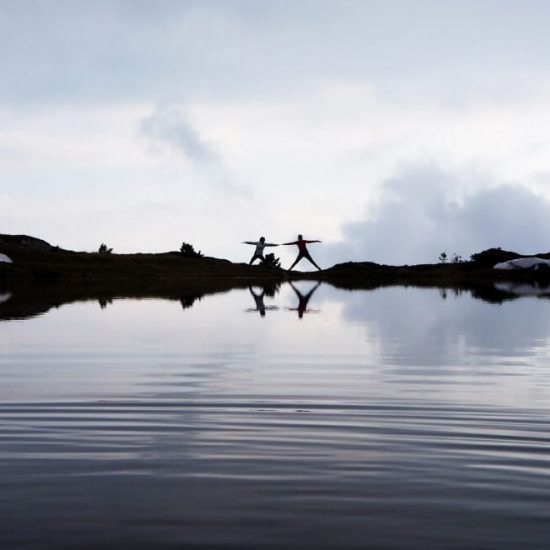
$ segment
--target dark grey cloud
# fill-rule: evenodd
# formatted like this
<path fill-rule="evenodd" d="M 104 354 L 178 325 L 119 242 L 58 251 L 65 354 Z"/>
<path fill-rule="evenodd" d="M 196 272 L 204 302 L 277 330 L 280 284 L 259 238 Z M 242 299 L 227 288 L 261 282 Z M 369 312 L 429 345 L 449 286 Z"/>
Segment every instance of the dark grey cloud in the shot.
<path fill-rule="evenodd" d="M 141 124 L 142 134 L 154 142 L 170 147 L 188 159 L 201 163 L 219 163 L 221 159 L 214 147 L 206 142 L 188 120 L 181 110 L 175 107 L 166 107 L 158 109 L 152 114 L 144 119 Z"/>
<path fill-rule="evenodd" d="M 166 148 L 174 152 L 181 158 L 191 162 L 199 178 L 198 183 L 204 183 L 217 191 L 221 191 L 226 194 L 248 199 L 252 197 L 252 192 L 249 187 L 237 181 L 225 166 L 222 156 L 217 150 L 215 145 L 205 140 L 180 107 L 175 105 L 168 105 L 157 108 L 152 114 L 141 121 L 140 130 L 142 136 L 155 146 L 161 149 Z"/>
<path fill-rule="evenodd" d="M 342 242 L 324 247 L 325 262 L 357 261 L 362 260 L 401 265 L 436 261 L 443 250 L 450 256 L 456 253 L 466 259 L 473 253 L 492 247 L 499 247 L 527 254 L 550 251 L 550 204 L 542 197 L 520 185 L 507 185 L 473 191 L 461 197 L 459 192 L 464 182 L 450 174 L 433 168 L 421 168 L 412 170 L 387 182 L 381 199 L 368 220 L 346 224 L 343 228 L 344 237 Z"/>

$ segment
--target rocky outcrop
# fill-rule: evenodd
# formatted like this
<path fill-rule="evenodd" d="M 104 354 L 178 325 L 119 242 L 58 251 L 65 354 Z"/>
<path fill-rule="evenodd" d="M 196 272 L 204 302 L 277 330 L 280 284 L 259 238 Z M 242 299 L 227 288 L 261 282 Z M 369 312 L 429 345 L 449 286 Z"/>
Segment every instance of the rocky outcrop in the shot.
<path fill-rule="evenodd" d="M 21 247 L 26 249 L 30 249 L 46 251 L 56 248 L 51 245 L 47 242 L 41 239 L 25 235 L 6 235 L 2 234 L 0 237 L 0 251 L 3 246 L 13 247 L 11 246 Z"/>

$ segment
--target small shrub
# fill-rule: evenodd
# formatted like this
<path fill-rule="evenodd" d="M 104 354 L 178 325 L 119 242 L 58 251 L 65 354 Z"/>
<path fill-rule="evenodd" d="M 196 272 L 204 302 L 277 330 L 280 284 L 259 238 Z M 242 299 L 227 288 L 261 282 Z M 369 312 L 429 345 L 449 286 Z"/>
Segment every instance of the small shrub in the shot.
<path fill-rule="evenodd" d="M 180 249 L 180 253 L 184 256 L 187 257 L 194 257 L 192 258 L 202 257 L 203 255 L 201 251 L 196 252 L 194 248 L 191 244 L 183 242 Z"/>
<path fill-rule="evenodd" d="M 459 255 L 455 253 L 452 258 L 452 263 L 462 263 L 463 261 L 462 257 Z"/>
<path fill-rule="evenodd" d="M 112 253 L 113 248 L 108 248 L 106 244 L 104 243 L 102 243 L 99 248 L 98 251 L 98 253 L 103 254 L 108 254 Z"/>
<path fill-rule="evenodd" d="M 270 268 L 279 269 L 280 267 L 280 259 L 275 257 L 275 254 L 271 253 L 267 253 L 263 262 L 263 266 Z"/>
<path fill-rule="evenodd" d="M 439 257 L 438 260 L 439 258 L 440 263 L 446 263 L 448 258 L 446 252 L 442 252 Z"/>

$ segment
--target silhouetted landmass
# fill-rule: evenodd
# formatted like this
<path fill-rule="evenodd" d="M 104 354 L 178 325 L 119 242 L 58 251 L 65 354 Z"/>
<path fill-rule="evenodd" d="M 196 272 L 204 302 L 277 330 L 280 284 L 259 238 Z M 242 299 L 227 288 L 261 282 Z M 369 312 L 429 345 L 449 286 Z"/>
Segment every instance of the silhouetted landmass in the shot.
<path fill-rule="evenodd" d="M 21 235 L 0 235 L 0 251 L 13 259 L 13 264 L 0 263 L 0 273 L 3 281 L 18 284 L 33 282 L 73 284 L 87 284 L 91 282 L 129 280 L 135 281 L 152 280 L 170 281 L 188 279 L 246 277 L 258 278 L 282 276 L 282 271 L 259 266 L 251 268 L 245 263 L 235 264 L 223 259 L 207 257 L 197 254 L 185 254 L 180 251 L 156 253 L 118 254 L 114 253 L 104 254 L 97 252 L 76 252 L 53 246 L 43 240 Z"/>
<path fill-rule="evenodd" d="M 85 286 L 101 284 L 117 285 L 124 281 L 126 285 L 134 286 L 144 284 L 176 285 L 181 282 L 228 287 L 244 279 L 244 286 L 255 280 L 281 280 L 286 278 L 301 279 L 326 280 L 343 288 L 369 288 L 373 286 L 402 284 L 408 285 L 459 287 L 504 280 L 528 280 L 546 278 L 547 274 L 529 270 L 499 271 L 491 268 L 496 263 L 524 256 L 517 253 L 494 248 L 472 255 L 472 261 L 398 266 L 383 265 L 371 262 L 350 262 L 339 264 L 319 272 L 287 272 L 275 266 L 260 265 L 250 266 L 245 263 L 233 263 L 227 260 L 198 255 L 183 254 L 179 251 L 160 253 L 148 253 L 126 254 L 69 251 L 52 245 L 43 240 L 23 235 L 0 235 L 0 252 L 9 256 L 14 263 L 0 263 L 0 284 L 7 286 L 31 284 L 60 284 L 74 286 Z M 540 258 L 550 258 L 550 253 L 538 253 Z"/>
<path fill-rule="evenodd" d="M 78 301 L 97 301 L 101 308 L 109 307 L 113 300 L 124 298 L 158 298 L 179 301 L 184 310 L 192 307 L 205 296 L 229 291 L 235 288 L 248 288 L 252 285 L 263 288 L 267 296 L 274 295 L 283 281 L 289 279 L 323 280 L 338 288 L 353 290 L 370 290 L 390 286 L 407 286 L 439 288 L 444 298 L 449 293 L 469 292 L 474 298 L 493 303 L 500 303 L 517 298 L 526 292 L 542 298 L 550 298 L 550 277 L 547 271 L 533 271 L 529 270 L 503 271 L 491 269 L 495 263 L 523 257 L 517 253 L 494 248 L 472 255 L 472 261 L 466 262 L 392 266 L 368 262 L 350 262 L 339 264 L 320 272 L 287 272 L 278 268 L 235 263 L 226 260 L 200 256 L 188 256 L 178 251 L 154 254 L 104 254 L 97 252 L 76 252 L 59 248 L 39 239 L 27 236 L 0 235 L 0 252 L 10 257 L 14 263 L 0 263 L 0 319 L 22 319 L 42 314 L 54 307 Z M 537 257 L 550 258 L 549 253 L 538 253 Z"/>
<path fill-rule="evenodd" d="M 522 257 L 522 255 L 515 252 L 507 251 L 497 248 L 491 248 L 478 253 L 472 254 L 471 259 L 476 265 L 490 268 L 499 263 L 517 259 Z"/>

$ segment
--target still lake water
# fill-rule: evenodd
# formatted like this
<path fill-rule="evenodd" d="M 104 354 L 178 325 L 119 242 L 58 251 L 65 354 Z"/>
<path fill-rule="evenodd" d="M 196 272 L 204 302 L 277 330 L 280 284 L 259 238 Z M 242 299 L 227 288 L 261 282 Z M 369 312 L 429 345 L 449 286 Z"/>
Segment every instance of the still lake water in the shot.
<path fill-rule="evenodd" d="M 530 297 L 493 304 L 441 290 L 396 287 L 367 291 L 345 291 L 323 284 L 304 302 L 314 283 L 302 281 L 262 300 L 260 288 L 235 290 L 190 301 L 151 299 L 78 302 L 55 308 L 36 318 L 0 321 L 0 548 L 420 548 L 550 548 L 550 300 Z"/>

